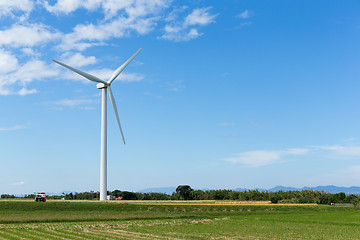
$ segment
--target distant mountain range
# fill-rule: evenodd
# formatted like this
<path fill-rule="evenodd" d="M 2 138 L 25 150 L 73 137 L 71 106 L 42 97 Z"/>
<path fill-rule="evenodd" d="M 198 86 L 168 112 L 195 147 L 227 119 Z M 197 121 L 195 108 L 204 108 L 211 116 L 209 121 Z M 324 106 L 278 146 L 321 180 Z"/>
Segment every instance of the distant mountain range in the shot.
<path fill-rule="evenodd" d="M 281 186 L 277 186 L 269 189 L 253 188 L 255 189 L 236 188 L 231 190 L 239 191 L 252 190 L 264 191 L 275 192 L 282 190 L 283 191 L 296 191 L 307 190 L 322 191 L 330 193 L 336 193 L 343 192 L 347 194 L 360 194 L 360 187 L 355 186 L 347 187 L 340 187 L 332 185 L 331 185 L 326 186 L 307 187 L 299 188 Z M 176 191 L 176 187 L 164 187 L 160 188 L 151 188 L 143 189 L 137 192 L 144 192 L 142 193 L 150 192 L 154 192 L 165 193 L 170 195 L 174 192 Z M 207 189 L 200 189 L 205 191 L 207 190 L 211 190 L 206 188 Z"/>

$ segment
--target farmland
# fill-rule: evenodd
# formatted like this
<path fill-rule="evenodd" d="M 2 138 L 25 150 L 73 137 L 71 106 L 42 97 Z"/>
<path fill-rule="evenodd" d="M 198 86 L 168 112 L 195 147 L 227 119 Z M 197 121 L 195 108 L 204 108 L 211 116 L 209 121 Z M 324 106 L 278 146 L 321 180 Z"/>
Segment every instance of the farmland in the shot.
<path fill-rule="evenodd" d="M 360 237 L 360 211 L 352 207 L 336 207 L 312 204 L 304 205 L 255 204 L 247 205 L 234 202 L 229 203 L 210 201 L 165 201 L 161 202 L 147 201 L 104 202 L 88 201 L 50 201 L 46 203 L 38 203 L 27 201 L 0 201 L 0 239 L 7 239 L 120 239 L 243 239 L 295 239 L 347 239 Z"/>

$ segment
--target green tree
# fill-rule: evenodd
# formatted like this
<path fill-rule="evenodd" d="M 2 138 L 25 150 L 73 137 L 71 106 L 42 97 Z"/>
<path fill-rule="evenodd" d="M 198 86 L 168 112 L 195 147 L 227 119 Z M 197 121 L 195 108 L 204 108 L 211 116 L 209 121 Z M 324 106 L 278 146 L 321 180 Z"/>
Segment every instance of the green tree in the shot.
<path fill-rule="evenodd" d="M 180 200 L 193 200 L 193 194 L 192 194 L 194 190 L 188 185 L 179 185 L 176 189 L 176 193 L 178 193 L 180 197 Z"/>

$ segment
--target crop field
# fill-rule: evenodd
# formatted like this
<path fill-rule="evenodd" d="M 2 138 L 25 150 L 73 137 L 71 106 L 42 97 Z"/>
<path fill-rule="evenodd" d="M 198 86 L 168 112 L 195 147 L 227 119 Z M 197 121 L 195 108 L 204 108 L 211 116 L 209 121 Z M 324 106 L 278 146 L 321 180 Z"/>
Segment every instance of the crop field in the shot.
<path fill-rule="evenodd" d="M 358 239 L 360 235 L 360 210 L 353 207 L 344 207 L 322 206 L 313 204 L 305 205 L 249 204 L 230 202 L 225 204 L 213 201 L 199 202 L 136 202 L 105 202 L 87 201 L 69 202 L 51 201 L 44 203 L 38 203 L 26 201 L 0 201 L 0 239 Z"/>

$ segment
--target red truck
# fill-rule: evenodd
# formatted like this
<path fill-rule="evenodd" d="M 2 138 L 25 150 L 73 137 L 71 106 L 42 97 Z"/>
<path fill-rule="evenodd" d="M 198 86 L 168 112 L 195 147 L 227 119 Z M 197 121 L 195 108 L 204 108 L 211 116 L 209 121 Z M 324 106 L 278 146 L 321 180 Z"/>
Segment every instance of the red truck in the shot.
<path fill-rule="evenodd" d="M 36 194 L 35 198 L 35 202 L 46 202 L 46 197 L 45 192 L 41 192 L 41 193 Z"/>

